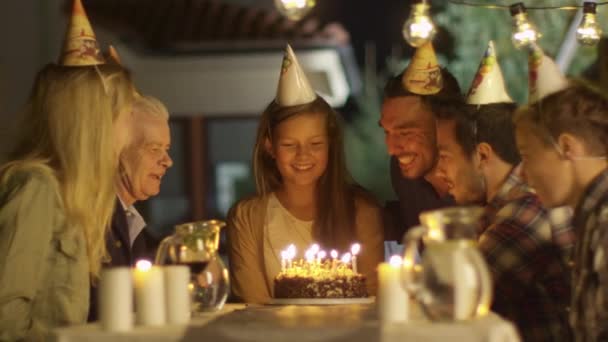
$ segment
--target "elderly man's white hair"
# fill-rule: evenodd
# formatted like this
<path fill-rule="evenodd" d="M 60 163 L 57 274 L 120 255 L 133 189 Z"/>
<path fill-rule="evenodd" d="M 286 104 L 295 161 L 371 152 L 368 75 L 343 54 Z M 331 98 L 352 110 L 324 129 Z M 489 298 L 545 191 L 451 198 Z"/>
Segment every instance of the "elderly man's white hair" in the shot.
<path fill-rule="evenodd" d="M 161 119 L 168 120 L 169 116 L 168 111 L 166 107 L 161 101 L 154 97 L 145 95 L 137 96 L 134 102 L 133 107 L 133 112 L 137 114 L 141 114 L 148 115 Z"/>

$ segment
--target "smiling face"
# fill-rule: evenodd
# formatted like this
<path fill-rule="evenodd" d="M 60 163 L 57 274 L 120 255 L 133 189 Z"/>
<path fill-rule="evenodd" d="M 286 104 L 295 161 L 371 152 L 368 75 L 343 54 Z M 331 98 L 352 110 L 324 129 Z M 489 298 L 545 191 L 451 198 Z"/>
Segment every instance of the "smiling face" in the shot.
<path fill-rule="evenodd" d="M 316 186 L 319 179 L 324 173 L 327 167 L 329 150 L 328 133 L 325 115 L 316 113 L 301 113 L 293 116 L 278 124 L 273 133 L 273 142 L 266 141 L 266 151 L 275 159 L 276 165 L 282 177 L 283 185 L 310 186 Z"/>
<path fill-rule="evenodd" d="M 169 126 L 167 120 L 155 117 L 145 114 L 136 114 L 136 118 L 137 126 L 133 131 L 135 139 L 121 154 L 120 159 L 120 165 L 121 169 L 120 176 L 119 192 L 122 200 L 128 204 L 131 202 L 145 200 L 152 196 L 157 195 L 160 191 L 161 180 L 168 168 L 172 166 L 173 162 L 168 153 L 170 145 L 170 135 Z"/>
<path fill-rule="evenodd" d="M 380 124 L 385 133 L 385 141 L 388 153 L 398 159 L 402 176 L 411 179 L 420 178 L 430 171 L 434 165 L 436 158 L 435 131 L 434 117 L 430 110 L 423 105 L 420 96 L 404 96 L 385 99 L 382 108 Z"/>
<path fill-rule="evenodd" d="M 540 136 L 539 132 L 532 127 L 532 124 L 525 122 L 517 123 L 516 134 L 516 140 L 518 149 L 522 159 L 522 164 L 524 177 L 528 185 L 534 189 L 544 205 L 548 207 L 555 207 L 567 204 L 572 192 L 573 186 L 573 179 L 568 171 L 568 164 L 566 160 L 560 157 L 559 153 L 556 148 L 545 143 Z"/>
<path fill-rule="evenodd" d="M 475 161 L 470 156 L 466 155 L 463 149 L 457 141 L 455 133 L 455 120 L 438 120 L 437 125 L 437 140 L 439 152 L 439 159 L 437 167 L 437 173 L 439 177 L 444 179 L 448 185 L 448 191 L 453 197 L 458 204 L 470 204 L 483 202 L 485 197 L 485 190 L 483 184 L 483 175 L 475 166 Z"/>

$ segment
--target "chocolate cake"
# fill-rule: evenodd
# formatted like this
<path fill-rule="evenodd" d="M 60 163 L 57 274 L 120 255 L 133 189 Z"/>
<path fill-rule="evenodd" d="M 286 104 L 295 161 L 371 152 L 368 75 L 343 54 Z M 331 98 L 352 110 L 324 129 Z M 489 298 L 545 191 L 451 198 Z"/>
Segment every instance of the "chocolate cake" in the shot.
<path fill-rule="evenodd" d="M 341 265 L 332 267 L 331 262 L 323 263 L 308 263 L 303 261 L 295 262 L 296 265 L 283 270 L 274 280 L 274 298 L 354 298 L 367 297 L 368 295 L 366 287 L 365 276 L 354 272 L 350 269 Z"/>

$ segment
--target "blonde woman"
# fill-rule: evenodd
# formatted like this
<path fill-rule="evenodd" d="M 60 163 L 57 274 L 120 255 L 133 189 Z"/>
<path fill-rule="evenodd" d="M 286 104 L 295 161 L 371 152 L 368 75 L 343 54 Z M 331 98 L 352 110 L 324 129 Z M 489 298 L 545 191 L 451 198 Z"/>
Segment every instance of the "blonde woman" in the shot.
<path fill-rule="evenodd" d="M 0 168 L 0 340 L 46 340 L 51 329 L 56 326 L 86 322 L 89 303 L 89 284 L 99 276 L 102 258 L 106 257 L 105 238 L 114 206 L 115 195 L 114 178 L 117 172 L 118 151 L 125 145 L 127 120 L 130 115 L 134 92 L 129 74 L 119 66 L 105 65 L 78 67 L 48 65 L 38 73 L 26 110 L 19 142 L 9 162 Z"/>

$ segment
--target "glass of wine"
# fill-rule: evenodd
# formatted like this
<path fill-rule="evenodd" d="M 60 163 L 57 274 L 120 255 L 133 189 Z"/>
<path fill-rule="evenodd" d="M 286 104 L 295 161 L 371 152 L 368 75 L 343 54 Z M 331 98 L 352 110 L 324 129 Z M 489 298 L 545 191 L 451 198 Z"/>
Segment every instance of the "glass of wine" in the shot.
<path fill-rule="evenodd" d="M 189 266 L 191 278 L 189 285 L 189 290 L 191 297 L 191 310 L 193 314 L 218 310 L 222 308 L 227 298 L 229 289 L 229 278 L 228 271 L 218 254 L 220 232 L 221 228 L 225 226 L 224 222 L 217 220 L 209 220 L 182 224 L 175 226 L 175 233 L 162 241 L 157 252 L 155 263 L 160 265 L 175 264 Z"/>

